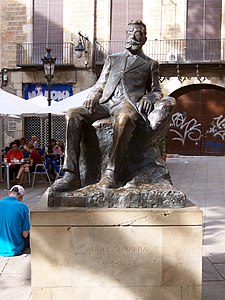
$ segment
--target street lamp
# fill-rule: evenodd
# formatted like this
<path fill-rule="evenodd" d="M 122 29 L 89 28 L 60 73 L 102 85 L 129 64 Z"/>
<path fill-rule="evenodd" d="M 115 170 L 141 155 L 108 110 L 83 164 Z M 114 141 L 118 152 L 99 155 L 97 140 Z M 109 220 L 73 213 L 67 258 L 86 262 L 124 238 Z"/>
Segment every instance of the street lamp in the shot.
<path fill-rule="evenodd" d="M 53 76 L 54 78 L 54 73 L 56 57 L 52 57 L 51 52 L 52 49 L 48 48 L 46 48 L 46 55 L 42 58 L 41 59 L 43 64 L 45 76 L 46 80 L 47 78 L 48 86 L 48 97 L 47 102 L 48 100 L 48 106 L 51 106 L 51 83 Z M 48 134 L 49 144 L 51 140 L 51 113 L 48 113 Z"/>
<path fill-rule="evenodd" d="M 8 72 L 6 68 L 2 68 L 1 72 L 2 82 L 2 86 L 6 86 L 8 81 Z"/>
<path fill-rule="evenodd" d="M 75 48 L 75 53 L 77 58 L 81 58 L 82 56 L 83 51 L 86 55 L 87 54 L 86 43 L 88 41 L 88 37 L 83 35 L 81 32 L 78 32 L 79 37 L 77 46 Z"/>

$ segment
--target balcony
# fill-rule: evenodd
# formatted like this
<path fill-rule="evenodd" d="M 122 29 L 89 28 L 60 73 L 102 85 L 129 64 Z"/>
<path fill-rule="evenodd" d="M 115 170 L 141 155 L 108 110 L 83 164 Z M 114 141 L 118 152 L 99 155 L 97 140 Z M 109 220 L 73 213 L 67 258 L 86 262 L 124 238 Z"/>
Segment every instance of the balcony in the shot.
<path fill-rule="evenodd" d="M 220 63 L 225 62 L 225 39 L 175 39 L 173 40 L 148 40 L 144 46 L 143 49 L 146 55 L 152 58 L 162 64 L 173 63 L 177 64 L 202 63 Z M 125 47 L 125 43 L 120 41 L 95 41 L 95 64 L 99 65 L 103 64 L 108 54 L 124 51 Z"/>
<path fill-rule="evenodd" d="M 75 47 L 73 43 L 24 43 L 22 44 L 17 44 L 16 53 L 16 62 L 17 66 L 24 68 L 30 68 L 42 66 L 41 58 L 46 54 L 46 48 L 52 48 L 52 56 L 56 56 L 56 66 L 65 67 L 74 67 L 74 60 L 75 62 L 74 55 L 75 54 L 74 47 Z"/>
<path fill-rule="evenodd" d="M 143 49 L 146 55 L 158 61 L 161 65 L 176 64 L 182 65 L 195 64 L 205 64 L 210 63 L 221 64 L 225 64 L 225 39 L 174 39 L 172 40 L 148 40 L 144 46 Z M 24 68 L 35 68 L 43 66 L 41 59 L 46 53 L 46 48 L 52 48 L 52 56 L 56 56 L 56 66 L 65 67 L 74 67 L 77 59 L 75 55 L 75 45 L 72 43 L 66 42 L 68 43 L 29 43 L 17 44 L 16 55 L 17 53 L 17 66 Z M 125 42 L 121 41 L 96 41 L 94 47 L 94 65 L 103 65 L 108 54 L 125 51 Z"/>

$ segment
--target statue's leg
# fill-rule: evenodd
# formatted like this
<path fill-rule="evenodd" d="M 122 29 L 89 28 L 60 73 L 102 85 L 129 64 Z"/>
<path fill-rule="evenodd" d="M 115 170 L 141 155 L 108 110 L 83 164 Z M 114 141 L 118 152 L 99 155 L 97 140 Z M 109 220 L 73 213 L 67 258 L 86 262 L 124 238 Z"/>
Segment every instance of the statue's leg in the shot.
<path fill-rule="evenodd" d="M 118 173 L 122 162 L 127 151 L 129 143 L 133 135 L 133 132 L 136 127 L 138 122 L 141 118 L 139 114 L 129 102 L 124 102 L 124 104 L 115 114 L 115 119 L 113 140 L 113 144 L 109 156 L 109 160 L 107 164 L 106 169 L 98 185 L 104 188 L 112 188 L 116 186 Z"/>
<path fill-rule="evenodd" d="M 88 109 L 84 107 L 78 107 L 80 108 L 69 109 L 66 115 L 66 142 L 64 163 L 63 168 L 64 172 L 64 176 L 56 181 L 51 187 L 52 191 L 60 192 L 78 189 L 81 185 L 80 175 L 79 168 L 80 144 L 82 135 L 83 128 L 89 123 L 90 124 L 97 120 L 106 116 L 107 114 L 100 106 L 91 114 Z"/>
<path fill-rule="evenodd" d="M 80 144 L 82 132 L 82 124 L 83 122 L 87 122 L 85 117 L 88 113 L 85 108 L 80 108 L 76 109 L 71 109 L 67 112 L 66 117 L 66 136 L 65 155 L 63 168 L 65 172 L 75 173 L 78 178 L 79 176 L 79 164 L 80 148 Z"/>
<path fill-rule="evenodd" d="M 154 110 L 151 113 L 148 118 L 149 119 L 151 128 L 155 131 L 162 128 L 163 126 L 165 129 L 165 124 L 171 121 L 171 116 L 176 106 L 176 100 L 172 97 L 166 97 L 157 101 L 154 106 Z M 167 127 L 166 130 L 164 131 L 167 131 Z"/>

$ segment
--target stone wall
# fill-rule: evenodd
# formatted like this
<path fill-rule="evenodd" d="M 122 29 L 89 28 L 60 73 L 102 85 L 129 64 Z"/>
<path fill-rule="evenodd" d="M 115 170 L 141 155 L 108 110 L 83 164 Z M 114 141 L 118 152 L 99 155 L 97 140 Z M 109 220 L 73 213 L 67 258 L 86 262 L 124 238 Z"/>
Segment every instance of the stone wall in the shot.
<path fill-rule="evenodd" d="M 6 0 L 6 1 L 1 2 L 1 9 L 0 13 L 1 13 L 0 17 L 1 29 L 0 36 L 1 34 L 1 46 L 0 50 L 1 62 L 1 67 L 15 67 L 16 63 L 16 44 L 21 43 L 27 41 L 27 29 L 26 25 L 28 24 L 28 16 L 27 12 L 29 1 L 23 0 L 19 0 L 21 1 L 16 0 L 10 1 Z"/>
<path fill-rule="evenodd" d="M 148 39 L 166 39 L 185 38 L 186 8 L 187 0 L 174 1 L 166 0 L 161 1 L 155 0 L 150 1 L 146 0 L 143 7 L 143 19 L 146 24 L 148 32 Z"/>

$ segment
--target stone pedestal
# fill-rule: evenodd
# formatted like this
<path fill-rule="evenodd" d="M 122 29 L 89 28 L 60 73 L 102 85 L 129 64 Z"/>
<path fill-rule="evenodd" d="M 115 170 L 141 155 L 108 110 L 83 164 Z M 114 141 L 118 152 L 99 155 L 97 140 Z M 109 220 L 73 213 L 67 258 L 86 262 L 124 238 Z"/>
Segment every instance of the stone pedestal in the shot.
<path fill-rule="evenodd" d="M 131 300 L 180 300 L 201 299 L 202 279 L 202 211 L 191 202 L 187 202 L 187 208 L 134 208 L 125 209 L 103 208 L 47 208 L 47 192 L 42 198 L 40 202 L 31 212 L 31 236 L 32 260 L 31 264 L 32 276 L 32 300 L 38 300 L 42 299 L 49 300 L 107 300 L 118 300 L 122 299 Z"/>

